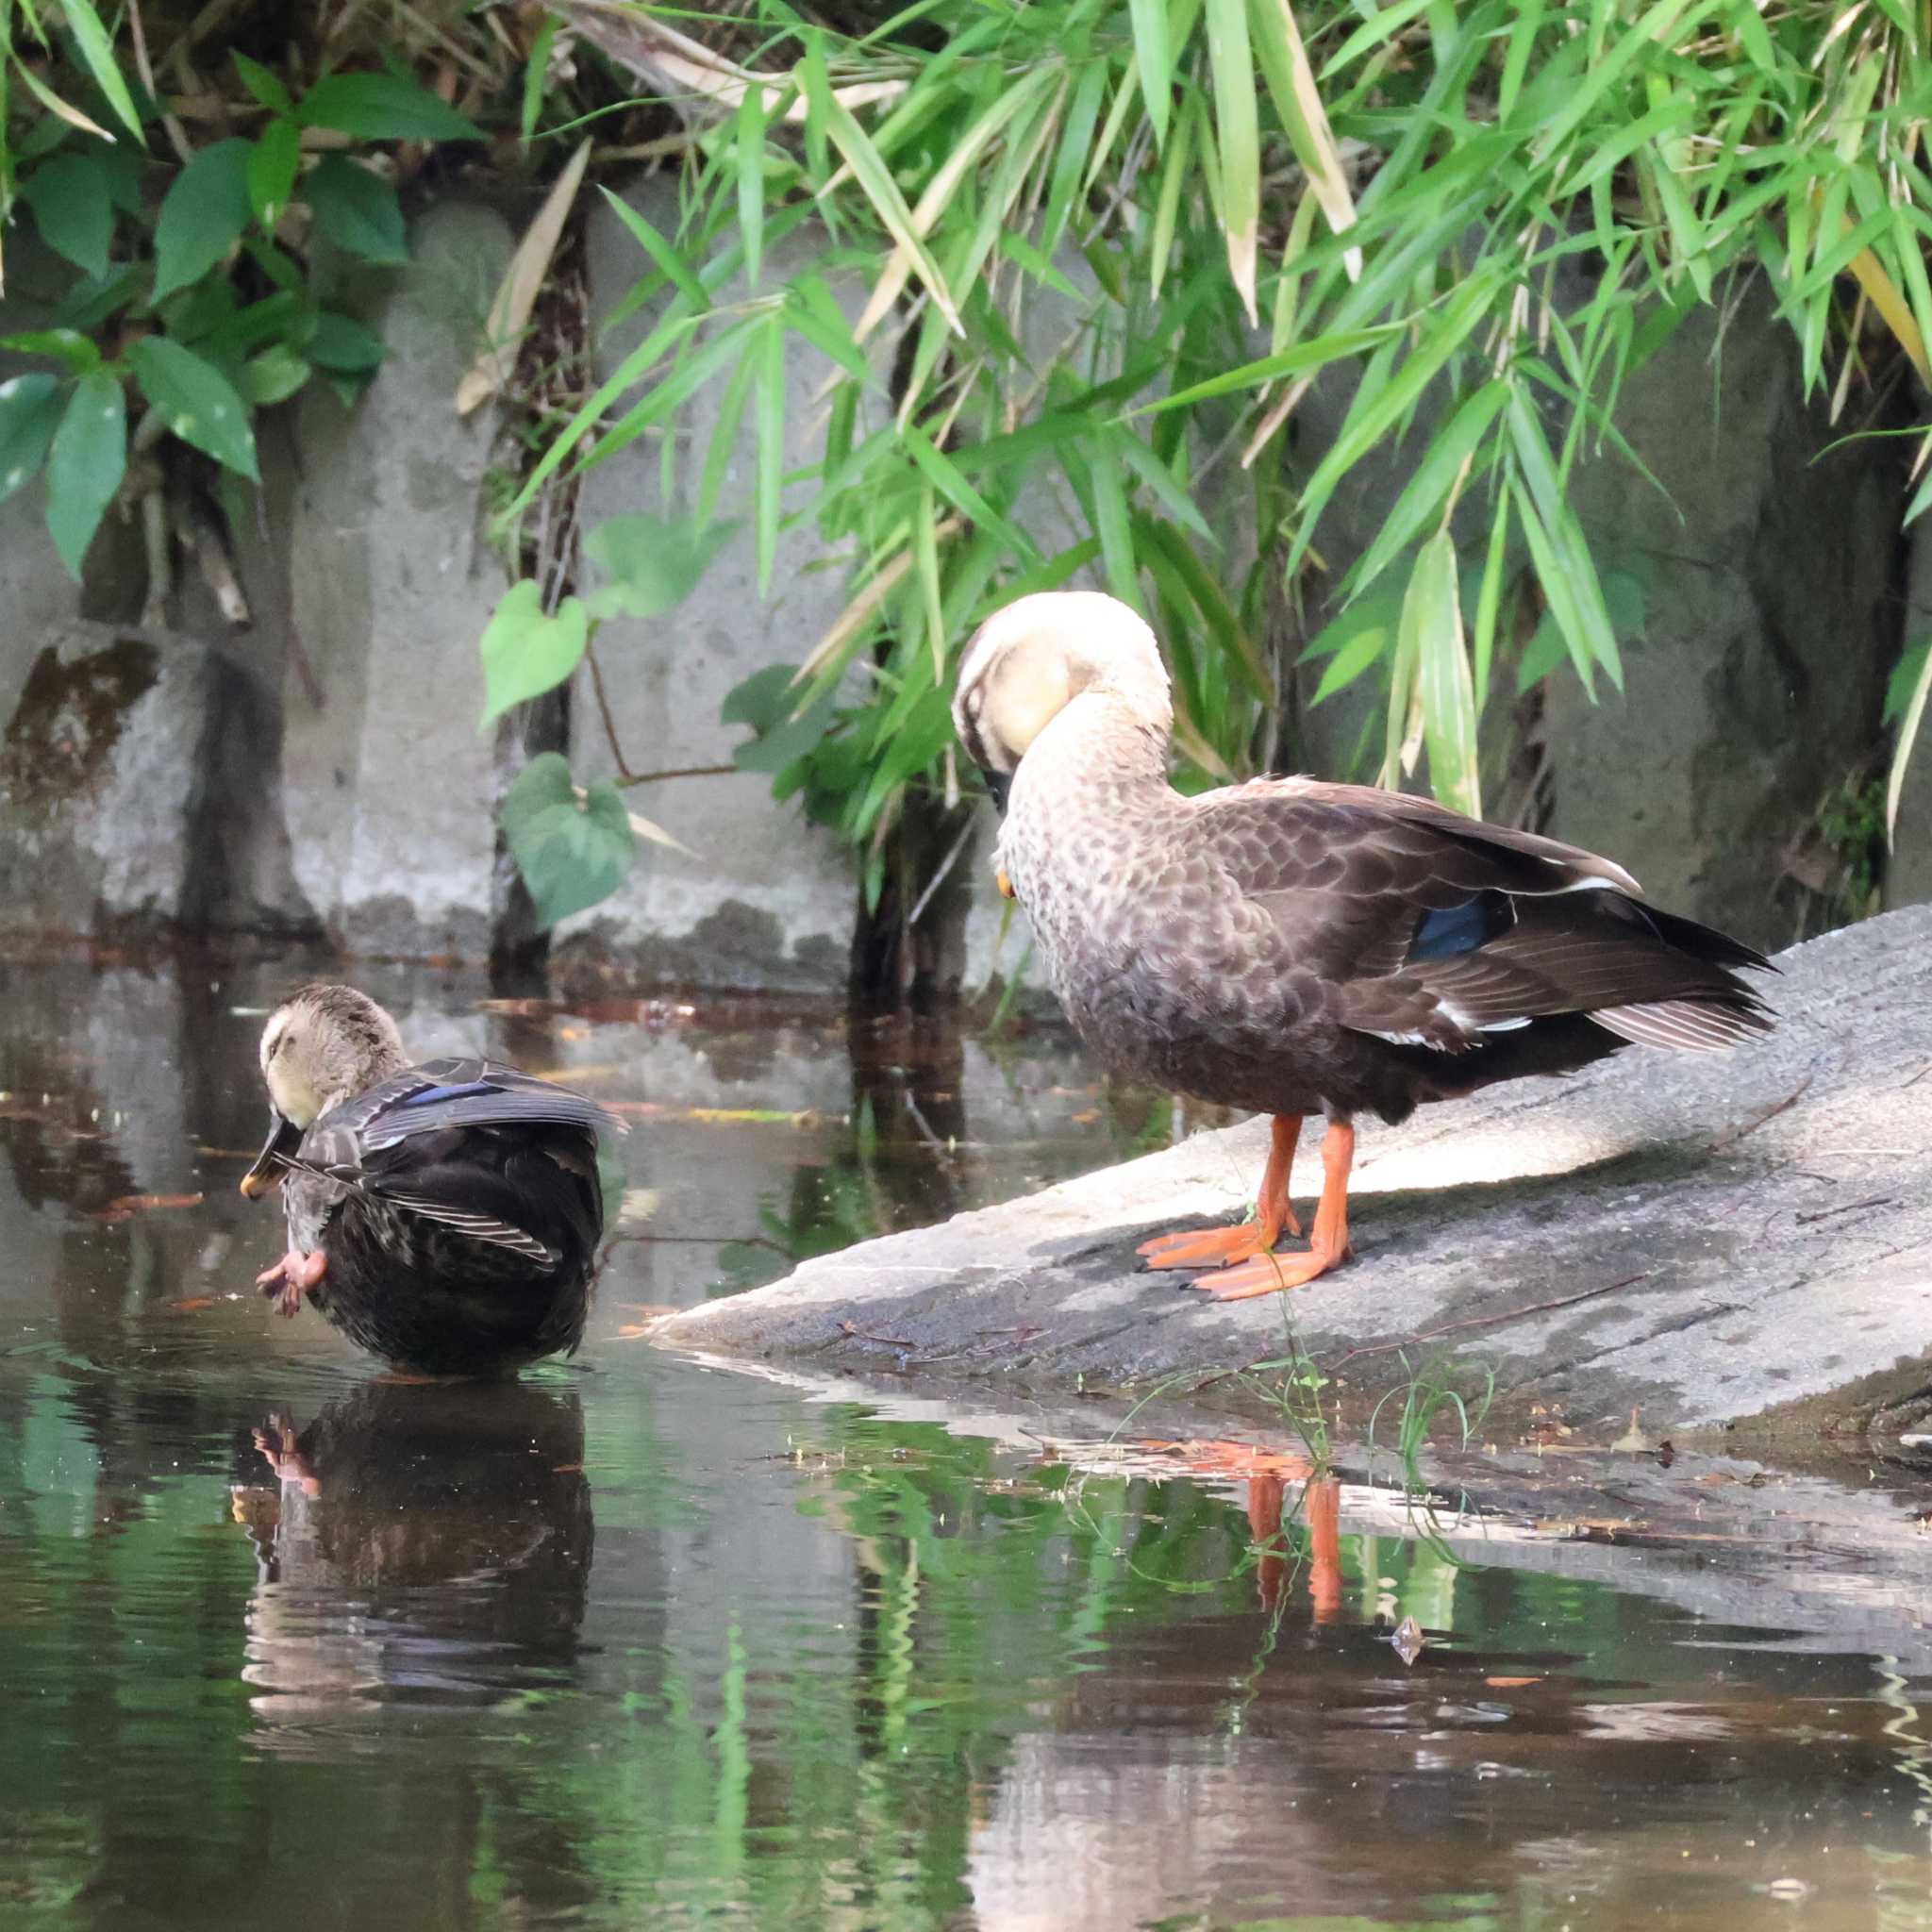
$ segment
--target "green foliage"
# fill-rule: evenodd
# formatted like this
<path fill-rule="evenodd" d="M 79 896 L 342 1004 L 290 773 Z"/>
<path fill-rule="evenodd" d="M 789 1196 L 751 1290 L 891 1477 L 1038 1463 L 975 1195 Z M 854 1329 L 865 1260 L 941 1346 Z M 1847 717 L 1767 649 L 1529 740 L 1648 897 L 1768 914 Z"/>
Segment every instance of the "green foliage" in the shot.
<path fill-rule="evenodd" d="M 486 628 L 480 645 L 485 679 L 485 704 L 478 728 L 487 727 L 511 708 L 554 689 L 572 676 L 602 624 L 616 616 L 651 620 L 672 611 L 694 588 L 734 526 L 639 514 L 611 517 L 583 537 L 582 553 L 606 581 L 586 596 L 567 595 L 546 612 L 538 585 L 526 578 L 510 585 Z M 514 784 L 500 811 L 508 845 L 538 907 L 542 926 L 605 898 L 622 882 L 631 861 L 633 827 L 666 843 L 665 835 L 625 812 L 615 784 L 593 783 L 580 811 L 565 761 L 554 752 L 535 760 Z"/>
<path fill-rule="evenodd" d="M 175 436 L 216 458 L 221 464 L 253 480 L 259 480 L 246 404 L 223 372 L 190 349 L 162 336 L 142 337 L 130 346 L 127 360 L 141 391 Z"/>
<path fill-rule="evenodd" d="M 1577 464 L 1605 451 L 1629 458 L 1615 423 L 1624 385 L 1690 311 L 1743 273 L 1761 274 L 1799 344 L 1806 390 L 1825 386 L 1840 352 L 1870 381 L 1885 347 L 1930 375 L 1932 176 L 1917 154 L 1914 117 L 1932 71 L 1924 24 L 1907 8 L 1696 4 L 1358 8 L 1340 0 L 1068 0 L 1012 11 L 939 0 L 854 40 L 765 0 L 747 17 L 767 77 L 692 123 L 680 225 L 669 236 L 618 207 L 641 253 L 628 312 L 649 319 L 642 341 L 553 436 L 514 509 L 559 475 L 667 431 L 700 384 L 717 377 L 722 400 L 694 499 L 707 511 L 742 434 L 755 447 L 755 547 L 763 582 L 782 529 L 807 525 L 851 575 L 853 604 L 802 664 L 781 719 L 760 686 L 759 742 L 812 720 L 813 745 L 752 757 L 873 856 L 916 786 L 954 796 L 958 776 L 941 716 L 958 649 L 980 619 L 1008 597 L 1091 571 L 1156 621 L 1172 655 L 1183 784 L 1243 775 L 1266 764 L 1278 723 L 1272 614 L 1299 598 L 1333 505 L 1367 459 L 1400 445 L 1407 482 L 1362 553 L 1331 581 L 1351 629 L 1317 641 L 1317 703 L 1370 676 L 1386 691 L 1384 780 L 1409 776 L 1426 745 L 1432 788 L 1473 808 L 1496 671 L 1621 688 L 1619 594 L 1570 503 Z M 1307 384 L 1319 379 L 1346 403 L 1334 441 L 1304 461 L 1285 441 Z M 832 251 L 774 275 L 774 241 L 813 211 L 834 231 Z M 829 369 L 823 384 L 779 378 L 793 338 Z M 1513 614 L 1540 619 L 1526 654 Z"/>
<path fill-rule="evenodd" d="M 366 168 L 337 154 L 325 157 L 302 182 L 302 196 L 311 210 L 322 235 L 347 253 L 378 264 L 396 265 L 408 259 L 403 216 L 393 188 Z"/>
<path fill-rule="evenodd" d="M 0 217 L 18 197 L 46 245 L 81 272 L 48 328 L 8 337 L 0 346 L 53 360 L 59 374 L 24 375 L 0 389 L 0 494 L 12 494 L 45 465 L 48 526 L 64 562 L 77 575 L 94 532 L 127 475 L 130 434 L 146 448 L 163 429 L 240 477 L 258 480 L 252 413 L 290 399 L 319 372 L 353 400 L 382 359 L 381 342 L 360 322 L 326 308 L 306 272 L 302 224 L 285 224 L 293 198 L 306 201 L 317 232 L 348 253 L 380 264 L 406 260 L 402 214 L 393 187 L 358 158 L 370 142 L 479 140 L 478 127 L 404 74 L 342 72 L 324 75 L 298 99 L 276 75 L 237 53 L 235 74 L 270 117 L 238 116 L 257 131 L 213 140 L 179 163 L 142 155 L 145 121 L 104 19 L 87 0 L 62 0 L 67 39 L 48 38 L 49 16 L 38 8 L 0 9 L 0 56 L 25 83 L 38 118 L 17 115 L 0 133 Z M 328 153 L 305 175 L 301 133 L 308 126 L 351 137 L 353 151 Z M 35 40 L 48 58 L 43 79 L 24 56 Z M 128 390 L 148 413 L 128 415 Z"/>
<path fill-rule="evenodd" d="M 120 487 L 126 458 L 125 402 L 121 383 L 105 368 L 96 368 L 73 382 L 47 459 L 47 523 L 61 558 L 77 580 L 88 547 L 107 508 Z"/>
<path fill-rule="evenodd" d="M 1426 1490 L 1420 1458 L 1441 1417 L 1453 1414 L 1458 1430 L 1458 1447 L 1465 1449 L 1487 1417 L 1494 1396 L 1494 1374 L 1490 1368 L 1460 1365 L 1448 1357 L 1432 1359 L 1419 1371 L 1412 1368 L 1405 1352 L 1398 1356 L 1407 1379 L 1382 1397 L 1370 1416 L 1367 1431 L 1371 1450 L 1375 1446 L 1377 1429 L 1385 1411 L 1399 1401 L 1394 1419 L 1395 1449 L 1403 1466 L 1406 1488 L 1412 1496 Z M 1468 1394 L 1457 1386 L 1458 1378 L 1472 1384 Z M 1479 1380 L 1482 1385 L 1478 1393 L 1473 1385 Z"/>
<path fill-rule="evenodd" d="M 609 896 L 628 870 L 634 844 L 632 829 L 620 794 L 608 781 L 597 781 L 580 797 L 562 757 L 547 752 L 531 760 L 510 787 L 502 803 L 500 820 L 508 844 L 530 890 L 542 929 Z"/>
<path fill-rule="evenodd" d="M 485 706 L 478 726 L 488 726 L 511 707 L 557 687 L 574 674 L 590 639 L 590 618 L 583 601 L 574 595 L 564 599 L 555 613 L 544 613 L 538 585 L 525 579 L 508 589 L 485 630 L 480 646 L 485 676 Z"/>

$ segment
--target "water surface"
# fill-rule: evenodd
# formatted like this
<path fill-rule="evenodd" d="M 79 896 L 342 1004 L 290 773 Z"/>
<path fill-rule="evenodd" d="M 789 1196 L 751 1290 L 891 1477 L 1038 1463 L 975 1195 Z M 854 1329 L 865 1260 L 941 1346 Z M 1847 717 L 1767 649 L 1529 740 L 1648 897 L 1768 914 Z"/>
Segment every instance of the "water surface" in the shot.
<path fill-rule="evenodd" d="M 641 1339 L 650 1311 L 774 1276 L 797 1256 L 948 1213 L 1164 1141 L 1175 1124 L 1158 1096 L 1107 1089 L 1051 1035 L 990 1046 L 929 1026 L 853 1027 L 829 1011 L 666 1004 L 500 1008 L 463 976 L 373 975 L 420 1054 L 483 1048 L 572 1078 L 627 1111 L 624 1217 L 583 1352 L 503 1389 L 391 1382 L 312 1317 L 274 1321 L 247 1282 L 280 1244 L 275 1214 L 233 1193 L 263 1119 L 253 1053 L 262 1009 L 287 973 L 10 967 L 0 1058 L 0 1923 L 42 1925 L 1025 1927 L 1920 1925 L 1932 1920 L 1932 1765 L 1916 1611 L 1844 1638 L 1692 1615 L 1631 1562 L 1600 1582 L 1494 1561 L 1475 1569 L 1414 1538 L 1309 1535 L 1294 1473 L 1161 1477 L 974 1436 L 666 1357 Z M 1389 1641 L 1406 1617 L 1428 1639 L 1412 1664 Z"/>

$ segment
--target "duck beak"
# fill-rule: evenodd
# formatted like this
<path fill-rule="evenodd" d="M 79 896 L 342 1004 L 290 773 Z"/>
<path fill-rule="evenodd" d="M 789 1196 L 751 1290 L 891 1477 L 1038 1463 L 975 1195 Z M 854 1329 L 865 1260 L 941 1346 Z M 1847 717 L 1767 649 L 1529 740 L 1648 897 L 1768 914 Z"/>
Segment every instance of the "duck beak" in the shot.
<path fill-rule="evenodd" d="M 268 1136 L 260 1153 L 240 1182 L 240 1191 L 247 1198 L 257 1198 L 280 1182 L 283 1176 L 283 1159 L 298 1151 L 303 1131 L 272 1106 Z"/>

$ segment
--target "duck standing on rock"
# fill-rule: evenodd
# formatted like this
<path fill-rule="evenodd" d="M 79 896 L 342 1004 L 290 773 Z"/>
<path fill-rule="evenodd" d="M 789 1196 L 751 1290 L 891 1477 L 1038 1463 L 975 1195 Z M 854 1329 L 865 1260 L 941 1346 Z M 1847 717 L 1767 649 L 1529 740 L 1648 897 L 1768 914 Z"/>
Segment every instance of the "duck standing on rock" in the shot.
<path fill-rule="evenodd" d="M 1358 1111 L 1399 1123 L 1417 1108 L 1524 1075 L 1566 1074 L 1634 1043 L 1688 1050 L 1722 1048 L 1771 1029 L 1772 1015 L 1737 969 L 1770 969 L 1762 955 L 1713 929 L 1645 904 L 1636 881 L 1614 862 L 1550 839 L 1480 823 L 1424 799 L 1376 789 L 1298 778 L 1258 779 L 1188 798 L 1171 788 L 1166 769 L 1174 714 L 1154 633 L 1128 606 L 1099 592 L 1048 592 L 1023 597 L 988 619 L 966 648 L 953 709 L 958 736 L 1005 805 L 997 850 L 1000 886 L 1026 910 L 1056 992 L 1082 1039 L 1114 1069 L 1198 1098 L 1273 1115 L 1273 1141 L 1254 1220 L 1237 1227 L 1163 1236 L 1140 1249 L 1153 1269 L 1222 1266 L 1192 1284 L 1219 1299 L 1237 1300 L 1303 1284 L 1351 1258 L 1346 1197 Z M 1275 1256 L 1283 1230 L 1301 1233 L 1289 1201 L 1289 1173 L 1305 1115 L 1325 1115 L 1324 1182 L 1307 1250 Z"/>
<path fill-rule="evenodd" d="M 290 1252 L 257 1280 L 285 1316 L 296 1314 L 305 1294 L 353 1341 L 396 1365 L 431 1374 L 505 1372 L 579 1343 L 603 1217 L 596 1160 L 599 1132 L 625 1130 L 605 1108 L 568 1090 L 484 1058 L 444 1058 L 411 1067 L 392 1018 L 375 1001 L 348 986 L 314 983 L 296 991 L 269 1017 L 259 1057 L 272 1102 L 269 1139 L 240 1187 L 251 1198 L 282 1181 Z"/>

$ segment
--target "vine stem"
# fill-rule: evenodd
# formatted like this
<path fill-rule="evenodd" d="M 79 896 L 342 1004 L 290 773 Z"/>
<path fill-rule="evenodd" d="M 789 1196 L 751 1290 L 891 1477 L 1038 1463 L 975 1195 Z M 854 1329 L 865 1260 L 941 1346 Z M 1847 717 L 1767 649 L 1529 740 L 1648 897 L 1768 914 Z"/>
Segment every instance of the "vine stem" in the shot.
<path fill-rule="evenodd" d="M 631 772 L 622 749 L 599 661 L 592 641 L 586 641 L 585 656 L 591 672 L 592 686 L 605 732 L 620 775 L 617 782 L 622 786 L 642 781 Z"/>
<path fill-rule="evenodd" d="M 621 790 L 655 781 L 708 775 L 736 774 L 741 768 L 730 763 L 689 767 L 666 769 L 641 773 L 625 772 L 611 781 L 615 789 Z"/>

